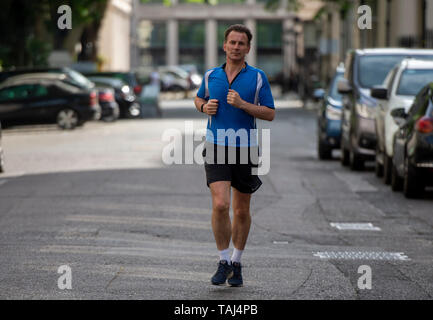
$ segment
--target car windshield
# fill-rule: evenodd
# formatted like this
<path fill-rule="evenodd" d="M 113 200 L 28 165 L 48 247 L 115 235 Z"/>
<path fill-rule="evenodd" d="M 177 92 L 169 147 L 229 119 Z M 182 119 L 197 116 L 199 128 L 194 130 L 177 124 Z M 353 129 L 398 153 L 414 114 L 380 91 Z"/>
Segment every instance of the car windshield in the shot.
<path fill-rule="evenodd" d="M 408 57 L 408 55 L 368 55 L 360 58 L 358 69 L 358 77 L 361 87 L 366 88 L 371 88 L 374 86 L 382 84 L 390 70 L 398 63 L 402 61 L 403 59 Z M 429 60 L 433 60 L 433 56 L 411 55 L 418 59 Z"/>
<path fill-rule="evenodd" d="M 424 69 L 415 69 L 411 70 L 405 70 L 402 74 L 397 92 L 396 94 L 399 95 L 416 96 L 420 90 L 433 80 L 433 69 L 429 70 Z"/>
<path fill-rule="evenodd" d="M 71 79 L 74 82 L 80 86 L 86 88 L 90 88 L 93 86 L 91 81 L 90 81 L 85 77 L 81 74 L 73 70 L 69 70 L 67 74 Z"/>
<path fill-rule="evenodd" d="M 344 77 L 344 73 L 337 73 L 334 78 L 330 88 L 329 95 L 332 99 L 340 101 L 342 100 L 342 96 L 338 91 L 338 82 Z"/>

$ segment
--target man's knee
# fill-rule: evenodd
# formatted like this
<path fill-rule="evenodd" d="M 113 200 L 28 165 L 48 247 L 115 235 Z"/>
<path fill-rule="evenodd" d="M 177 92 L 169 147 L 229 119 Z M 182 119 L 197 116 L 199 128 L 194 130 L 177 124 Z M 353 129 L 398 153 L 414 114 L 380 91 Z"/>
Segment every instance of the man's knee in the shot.
<path fill-rule="evenodd" d="M 222 198 L 216 198 L 215 200 L 214 198 L 213 209 L 219 213 L 228 213 L 230 207 L 230 203 L 229 200 Z"/>
<path fill-rule="evenodd" d="M 234 217 L 236 217 L 238 219 L 244 220 L 250 218 L 250 213 L 248 208 L 237 208 L 233 210 Z"/>

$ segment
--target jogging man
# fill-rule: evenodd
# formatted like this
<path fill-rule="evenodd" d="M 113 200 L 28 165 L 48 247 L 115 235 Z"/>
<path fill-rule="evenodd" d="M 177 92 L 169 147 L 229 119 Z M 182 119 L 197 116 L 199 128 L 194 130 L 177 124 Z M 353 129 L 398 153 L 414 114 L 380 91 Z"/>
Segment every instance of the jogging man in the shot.
<path fill-rule="evenodd" d="M 222 66 L 207 70 L 194 102 L 198 111 L 205 113 L 209 116 L 205 147 L 203 152 L 207 182 L 212 198 L 212 227 L 220 259 L 217 271 L 211 279 L 211 283 L 215 285 L 224 284 L 227 279 L 230 286 L 242 286 L 243 282 L 241 270 L 241 256 L 245 247 L 251 224 L 250 207 L 251 195 L 260 187 L 262 183 L 258 176 L 253 174 L 252 169 L 257 166 L 257 161 L 252 161 L 252 157 L 258 159 L 258 144 L 256 132 L 256 118 L 272 121 L 275 115 L 274 102 L 267 78 L 263 71 L 248 65 L 245 61 L 245 57 L 249 52 L 252 35 L 249 29 L 243 25 L 238 24 L 230 26 L 226 31 L 223 47 L 226 54 L 226 62 Z M 229 212 L 231 197 L 231 187 L 233 192 L 233 223 L 231 223 Z M 231 239 L 234 246 L 233 254 L 230 259 L 229 247 Z M 242 156 L 246 150 L 248 154 L 248 162 L 242 161 Z M 231 157 L 234 153 L 236 164 Z"/>

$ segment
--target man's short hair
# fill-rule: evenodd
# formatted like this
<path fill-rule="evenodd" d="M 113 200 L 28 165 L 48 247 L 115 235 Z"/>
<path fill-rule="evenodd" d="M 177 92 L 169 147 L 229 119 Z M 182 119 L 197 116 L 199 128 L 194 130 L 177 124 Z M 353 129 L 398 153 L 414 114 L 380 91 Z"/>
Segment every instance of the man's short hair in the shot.
<path fill-rule="evenodd" d="M 236 25 L 232 25 L 227 29 L 226 30 L 224 34 L 224 42 L 226 42 L 229 34 L 230 34 L 230 32 L 234 31 L 246 34 L 248 39 L 248 45 L 250 45 L 252 38 L 252 34 L 250 30 L 245 25 L 239 24 L 234 24 Z"/>

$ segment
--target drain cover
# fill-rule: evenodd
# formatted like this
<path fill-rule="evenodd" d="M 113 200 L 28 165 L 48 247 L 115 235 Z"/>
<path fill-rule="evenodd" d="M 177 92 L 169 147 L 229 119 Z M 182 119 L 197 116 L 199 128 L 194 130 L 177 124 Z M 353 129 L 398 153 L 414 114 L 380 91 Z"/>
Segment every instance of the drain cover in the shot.
<path fill-rule="evenodd" d="M 313 255 L 322 259 L 326 259 L 349 260 L 401 260 L 405 261 L 410 260 L 404 253 L 400 252 L 373 252 L 351 251 L 332 251 L 330 252 L 327 251 L 323 252 L 317 252 L 313 254 Z"/>
<path fill-rule="evenodd" d="M 335 227 L 339 230 L 353 230 L 372 231 L 381 231 L 380 227 L 376 227 L 371 223 L 330 223 L 331 227 Z"/>

